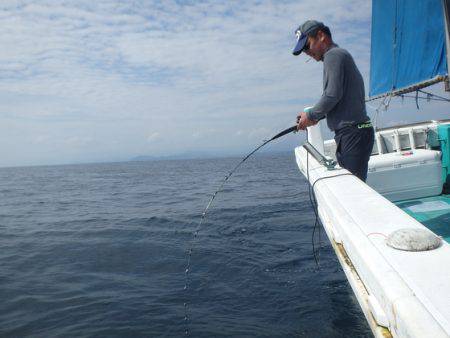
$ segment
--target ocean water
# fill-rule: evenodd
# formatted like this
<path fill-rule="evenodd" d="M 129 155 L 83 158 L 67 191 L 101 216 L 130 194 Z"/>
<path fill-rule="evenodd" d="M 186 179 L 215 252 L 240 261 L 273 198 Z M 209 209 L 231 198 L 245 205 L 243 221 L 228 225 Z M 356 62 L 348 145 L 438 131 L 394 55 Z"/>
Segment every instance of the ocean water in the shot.
<path fill-rule="evenodd" d="M 184 337 L 186 328 L 190 337 L 371 337 L 371 332 L 324 233 L 321 240 L 320 269 L 314 263 L 311 240 L 314 221 L 314 214 L 309 201 L 308 186 L 296 166 L 293 154 L 256 155 L 248 160 L 232 177 L 214 202 L 197 237 L 192 237 L 206 203 L 227 173 L 238 162 L 239 158 L 159 161 L 9 168 L 0 168 L 0 337 Z M 184 290 L 185 282 L 186 251 L 193 248 L 188 290 Z M 188 306 L 189 320 L 185 321 L 184 302 Z"/>

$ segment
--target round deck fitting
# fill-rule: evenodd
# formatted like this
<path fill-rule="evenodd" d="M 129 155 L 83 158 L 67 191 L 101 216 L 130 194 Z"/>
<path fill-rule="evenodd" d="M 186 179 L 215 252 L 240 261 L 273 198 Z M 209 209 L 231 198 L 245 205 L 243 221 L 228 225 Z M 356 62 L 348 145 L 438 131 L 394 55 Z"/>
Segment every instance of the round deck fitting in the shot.
<path fill-rule="evenodd" d="M 408 228 L 395 231 L 388 236 L 386 240 L 387 245 L 391 247 L 399 250 L 410 251 L 423 251 L 432 250 L 438 248 L 441 244 L 442 239 L 435 235 L 430 231 L 423 229 L 415 229 Z"/>

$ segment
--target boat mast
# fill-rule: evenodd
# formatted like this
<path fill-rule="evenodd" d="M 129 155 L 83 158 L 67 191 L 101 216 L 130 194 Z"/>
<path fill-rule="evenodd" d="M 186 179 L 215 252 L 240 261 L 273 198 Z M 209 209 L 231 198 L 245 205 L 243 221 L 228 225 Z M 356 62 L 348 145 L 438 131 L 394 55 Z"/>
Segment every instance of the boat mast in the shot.
<path fill-rule="evenodd" d="M 449 18 L 450 14 L 450 0 L 442 0 L 444 16 L 445 23 L 446 43 L 447 69 L 449 69 L 450 65 L 450 37 L 449 33 L 450 29 L 449 26 L 450 22 Z M 446 91 L 450 91 L 450 87 L 449 78 L 447 77 L 445 81 L 445 89 Z"/>

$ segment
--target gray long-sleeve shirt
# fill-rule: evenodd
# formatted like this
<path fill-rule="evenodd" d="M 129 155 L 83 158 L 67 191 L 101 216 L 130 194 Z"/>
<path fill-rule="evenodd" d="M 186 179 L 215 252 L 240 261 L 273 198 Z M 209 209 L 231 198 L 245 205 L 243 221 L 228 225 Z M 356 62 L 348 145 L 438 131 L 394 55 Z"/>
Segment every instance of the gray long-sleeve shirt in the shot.
<path fill-rule="evenodd" d="M 328 127 L 333 131 L 340 129 L 346 126 L 365 122 L 369 121 L 365 106 L 365 92 L 363 79 L 352 57 L 348 51 L 337 46 L 333 45 L 324 55 L 323 60 L 324 65 L 323 72 L 323 93 L 321 98 L 317 103 L 307 114 L 308 118 L 314 120 L 319 120 L 326 117 Z"/>

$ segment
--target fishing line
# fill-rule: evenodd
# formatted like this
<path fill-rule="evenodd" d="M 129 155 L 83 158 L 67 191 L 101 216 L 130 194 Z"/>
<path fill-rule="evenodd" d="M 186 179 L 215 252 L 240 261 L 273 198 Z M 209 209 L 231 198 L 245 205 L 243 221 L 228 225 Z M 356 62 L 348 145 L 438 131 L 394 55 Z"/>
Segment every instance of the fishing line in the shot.
<path fill-rule="evenodd" d="M 186 293 L 189 288 L 189 275 L 194 242 L 197 237 L 201 227 L 206 217 L 209 208 L 217 195 L 222 189 L 224 185 L 236 170 L 252 155 L 267 144 L 272 141 L 292 132 L 297 132 L 297 125 L 295 125 L 282 131 L 274 136 L 270 139 L 265 141 L 242 159 L 225 177 L 221 183 L 218 189 L 214 192 L 202 214 L 201 218 L 196 230 L 194 231 L 192 241 L 189 249 L 187 252 L 187 261 L 185 269 L 185 284 L 184 289 Z M 189 335 L 188 325 L 189 321 L 188 300 L 184 301 L 185 318 L 184 316 L 185 328 L 185 334 Z"/>
<path fill-rule="evenodd" d="M 320 267 L 320 260 L 321 238 L 321 233 L 320 220 L 318 210 L 318 204 L 314 188 L 315 188 L 316 183 L 322 180 L 336 177 L 348 175 L 355 176 L 351 173 L 346 173 L 328 176 L 321 177 L 315 180 L 313 184 L 310 184 L 309 171 L 309 152 L 307 149 L 306 156 L 306 166 L 308 185 L 309 199 L 315 215 L 315 220 L 311 239 L 313 252 L 313 256 L 318 270 Z M 318 248 L 316 251 L 315 244 L 315 237 L 316 229 L 318 230 L 319 238 Z M 308 141 L 308 131 L 309 130 L 305 129 L 306 133 L 306 137 Z"/>
<path fill-rule="evenodd" d="M 314 188 L 317 182 L 322 181 L 320 180 L 328 179 L 341 176 L 355 176 L 351 172 L 345 173 L 329 176 L 321 177 L 316 180 L 311 186 L 310 194 L 310 199 L 315 215 L 315 221 L 312 236 L 312 243 L 314 259 L 316 264 L 317 268 L 320 268 L 320 258 L 321 238 L 321 234 L 320 219 L 318 213 L 318 204 Z M 315 246 L 315 236 L 316 228 L 318 229 L 319 237 L 319 247 L 316 251 Z"/>
<path fill-rule="evenodd" d="M 315 243 L 315 234 L 317 227 L 320 230 L 317 201 L 316 200 L 314 191 L 311 187 L 309 175 L 309 153 L 307 150 L 306 155 L 306 166 L 308 186 L 308 191 L 309 199 L 315 215 L 315 220 L 312 233 L 311 238 L 312 247 L 314 260 L 317 268 L 320 269 L 319 261 L 320 263 L 320 254 L 321 238 L 319 232 L 319 248 L 316 252 Z M 308 141 L 308 131 L 309 130 L 305 129 L 306 133 L 306 138 Z"/>

